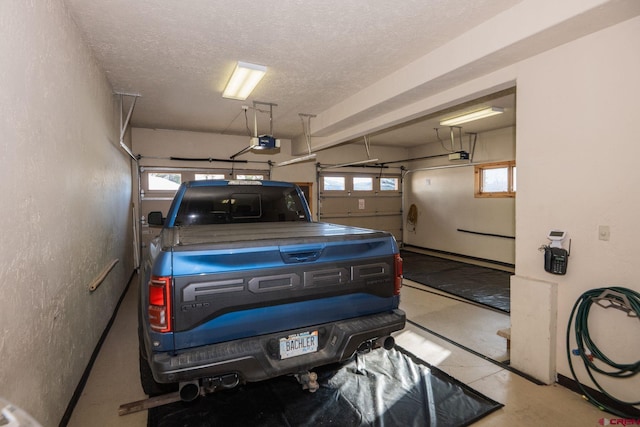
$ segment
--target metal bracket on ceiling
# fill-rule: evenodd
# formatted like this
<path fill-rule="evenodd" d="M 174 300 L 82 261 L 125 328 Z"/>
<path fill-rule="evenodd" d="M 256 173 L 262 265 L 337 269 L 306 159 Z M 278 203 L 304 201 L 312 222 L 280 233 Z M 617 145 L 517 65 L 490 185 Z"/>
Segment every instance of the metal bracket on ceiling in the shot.
<path fill-rule="evenodd" d="M 138 97 L 142 96 L 139 94 L 119 92 L 114 93 L 119 96 L 120 104 L 120 140 L 119 138 L 120 145 L 133 159 L 137 161 L 138 159 L 132 152 L 130 148 L 124 143 L 124 137 L 127 129 Z M 133 99 L 129 108 L 126 118 L 124 118 L 124 97 L 132 97 Z"/>
<path fill-rule="evenodd" d="M 311 155 L 311 123 L 310 125 L 311 118 L 318 117 L 314 114 L 302 113 L 298 113 L 301 120 L 302 124 L 303 131 L 307 145 L 308 149 L 308 154 Z M 305 125 L 305 117 L 307 121 Z"/>
<path fill-rule="evenodd" d="M 366 149 L 367 157 L 369 159 L 371 159 L 370 148 L 370 144 L 367 135 L 365 135 L 363 136 L 364 140 L 364 144 Z M 374 160 L 377 161 L 377 159 Z"/>
<path fill-rule="evenodd" d="M 370 153 L 370 143 L 368 135 L 364 135 L 363 140 L 364 138 L 364 143 L 367 155 L 367 160 L 346 163 L 334 165 L 325 165 L 320 167 L 321 169 L 336 168 L 348 167 L 353 166 L 365 166 L 374 163 L 378 163 L 380 159 L 376 158 L 372 159 Z"/>
<path fill-rule="evenodd" d="M 273 107 L 277 107 L 278 105 L 274 103 L 265 102 L 257 101 L 253 101 L 254 119 L 254 137 L 258 137 L 257 122 L 257 111 L 264 112 L 268 112 L 265 110 L 261 110 L 257 108 L 257 105 L 264 105 L 269 107 L 268 114 L 269 112 L 269 121 L 270 127 L 269 136 L 273 136 Z"/>
<path fill-rule="evenodd" d="M 301 120 L 304 135 L 307 145 L 308 150 L 308 154 L 300 157 L 278 163 L 273 166 L 277 167 L 286 166 L 311 160 L 313 160 L 316 158 L 316 154 L 311 152 L 311 127 L 310 122 L 311 118 L 315 118 L 316 115 L 304 113 L 298 113 Z M 307 121 L 305 125 L 305 117 Z"/>
<path fill-rule="evenodd" d="M 472 163 L 474 157 L 477 140 L 478 134 L 476 133 L 471 132 L 466 134 L 469 135 L 469 163 Z"/>

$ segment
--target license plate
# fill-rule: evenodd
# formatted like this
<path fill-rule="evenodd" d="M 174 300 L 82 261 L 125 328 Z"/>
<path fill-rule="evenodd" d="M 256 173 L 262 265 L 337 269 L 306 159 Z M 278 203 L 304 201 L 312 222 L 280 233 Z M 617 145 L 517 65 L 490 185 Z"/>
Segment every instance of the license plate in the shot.
<path fill-rule="evenodd" d="M 309 353 L 316 352 L 318 348 L 318 331 L 305 332 L 293 335 L 280 339 L 280 358 L 285 359 Z"/>

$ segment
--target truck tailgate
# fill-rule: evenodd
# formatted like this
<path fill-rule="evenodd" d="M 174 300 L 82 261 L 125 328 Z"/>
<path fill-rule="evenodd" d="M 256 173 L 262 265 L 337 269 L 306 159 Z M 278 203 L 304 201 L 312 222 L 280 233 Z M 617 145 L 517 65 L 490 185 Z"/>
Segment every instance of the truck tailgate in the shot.
<path fill-rule="evenodd" d="M 163 244 L 172 246 L 174 272 L 181 272 L 174 277 L 173 299 L 175 350 L 277 332 L 392 310 L 398 306 L 398 296 L 394 294 L 394 254 L 398 251 L 395 241 L 388 233 L 332 224 L 293 222 L 288 223 L 207 225 L 174 229 L 169 242 L 166 235 Z"/>

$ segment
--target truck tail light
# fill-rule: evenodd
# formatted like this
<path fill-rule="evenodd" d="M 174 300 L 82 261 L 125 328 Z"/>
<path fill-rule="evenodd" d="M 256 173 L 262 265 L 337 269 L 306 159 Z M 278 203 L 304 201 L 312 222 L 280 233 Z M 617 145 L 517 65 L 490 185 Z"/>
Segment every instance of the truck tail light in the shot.
<path fill-rule="evenodd" d="M 153 276 L 149 282 L 148 286 L 149 302 L 148 311 L 151 330 L 152 329 L 157 332 L 172 332 L 171 315 L 171 277 L 159 277 Z"/>
<path fill-rule="evenodd" d="M 402 286 L 403 274 L 403 260 L 399 253 L 395 254 L 394 263 L 394 274 L 395 278 L 394 289 L 394 295 L 400 295 L 400 290 Z"/>

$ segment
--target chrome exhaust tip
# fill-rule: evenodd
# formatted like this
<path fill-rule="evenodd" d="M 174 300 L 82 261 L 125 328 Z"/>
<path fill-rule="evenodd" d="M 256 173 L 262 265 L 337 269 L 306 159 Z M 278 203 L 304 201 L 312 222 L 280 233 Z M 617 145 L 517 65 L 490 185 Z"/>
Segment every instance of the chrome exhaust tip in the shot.
<path fill-rule="evenodd" d="M 235 388 L 239 383 L 240 379 L 237 374 L 227 374 L 229 375 L 224 375 L 220 377 L 221 383 L 222 388 L 227 389 Z"/>
<path fill-rule="evenodd" d="M 181 382 L 179 386 L 179 395 L 182 401 L 190 402 L 196 399 L 200 394 L 200 387 L 198 381 L 192 381 L 188 382 Z"/>

